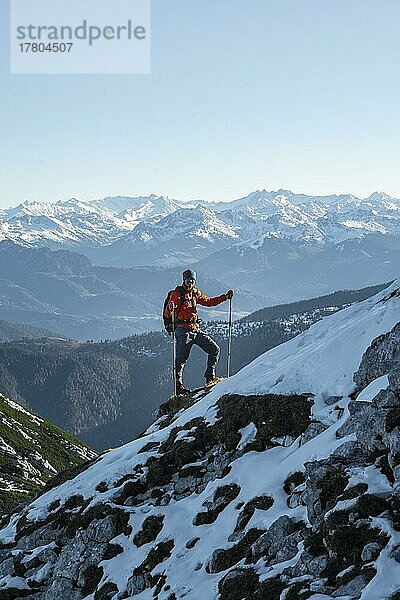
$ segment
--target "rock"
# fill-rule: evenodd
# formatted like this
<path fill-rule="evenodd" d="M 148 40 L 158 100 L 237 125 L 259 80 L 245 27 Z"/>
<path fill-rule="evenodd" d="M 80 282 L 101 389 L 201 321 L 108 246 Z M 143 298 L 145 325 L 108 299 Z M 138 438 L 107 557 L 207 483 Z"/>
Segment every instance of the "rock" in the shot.
<path fill-rule="evenodd" d="M 8 575 L 13 575 L 14 571 L 14 559 L 10 557 L 0 563 L 0 578 L 6 577 Z"/>
<path fill-rule="evenodd" d="M 82 592 L 78 589 L 74 588 L 74 582 L 67 578 L 60 576 L 53 581 L 50 586 L 45 592 L 43 596 L 43 600 L 82 600 Z"/>
<path fill-rule="evenodd" d="M 95 592 L 103 576 L 103 568 L 94 564 L 91 564 L 85 568 L 80 570 L 78 581 L 78 586 L 81 588 L 82 596 L 85 597 Z"/>
<path fill-rule="evenodd" d="M 117 586 L 113 583 L 112 582 L 108 582 L 96 591 L 94 595 L 94 600 L 111 600 L 115 596 L 118 591 L 118 590 Z"/>
<path fill-rule="evenodd" d="M 256 509 L 265 511 L 272 507 L 274 501 L 272 497 L 267 495 L 254 498 L 248 502 L 241 511 L 238 517 L 234 532 L 242 531 L 246 526 L 248 524 Z"/>
<path fill-rule="evenodd" d="M 296 472 L 290 474 L 287 478 L 284 483 L 283 488 L 286 494 L 291 494 L 294 490 L 294 489 L 305 482 L 305 475 L 304 473 L 300 471 L 296 471 Z"/>
<path fill-rule="evenodd" d="M 391 556 L 393 557 L 396 562 L 400 563 L 400 545 L 393 548 L 393 550 L 391 552 Z"/>
<path fill-rule="evenodd" d="M 155 540 L 161 531 L 163 527 L 164 515 L 154 515 L 146 518 L 143 523 L 141 530 L 134 536 L 133 541 L 138 548 L 143 545 L 151 542 Z"/>
<path fill-rule="evenodd" d="M 335 450 L 331 456 L 333 460 L 338 461 L 344 466 L 364 466 L 372 462 L 376 455 L 377 448 L 376 447 L 371 451 L 360 442 L 356 441 L 349 441 L 342 444 Z"/>
<path fill-rule="evenodd" d="M 307 508 L 307 512 L 310 523 L 320 522 L 326 511 L 334 507 L 337 501 L 338 496 L 342 493 L 347 485 L 349 480 L 344 467 L 340 462 L 331 458 L 306 464 L 306 489 L 303 495 Z"/>
<path fill-rule="evenodd" d="M 368 562 L 373 561 L 377 559 L 382 549 L 382 547 L 379 543 L 375 542 L 371 542 L 365 546 L 362 551 L 361 556 L 361 560 L 364 562 Z"/>
<path fill-rule="evenodd" d="M 321 555 L 316 557 L 311 558 L 306 564 L 307 571 L 306 572 L 315 578 L 319 578 L 324 571 L 327 565 L 328 560 L 325 555 Z"/>
<path fill-rule="evenodd" d="M 336 436 L 341 438 L 355 432 L 357 439 L 357 443 L 361 445 L 360 449 L 367 450 L 371 453 L 381 448 L 382 438 L 385 432 L 384 421 L 381 410 L 369 402 L 355 401 L 349 403 L 348 408 L 351 415 L 338 430 Z"/>
<path fill-rule="evenodd" d="M 257 588 L 259 580 L 255 569 L 251 568 L 236 568 L 227 573 L 220 581 L 218 585 L 218 589 L 220 594 L 220 600 L 241 600 L 245 597 L 251 596 Z"/>
<path fill-rule="evenodd" d="M 384 440 L 389 449 L 388 459 L 388 463 L 391 469 L 397 473 L 396 469 L 400 464 L 400 430 L 397 426 L 389 432 L 384 435 Z"/>
<path fill-rule="evenodd" d="M 53 564 L 58 560 L 58 556 L 54 550 L 50 547 L 46 547 L 38 553 L 32 558 L 27 558 L 24 560 L 24 564 L 27 569 L 33 568 L 39 564 L 44 563 L 48 563 Z"/>
<path fill-rule="evenodd" d="M 269 551 L 270 557 L 268 561 L 268 565 L 278 564 L 285 561 L 289 560 L 297 555 L 298 549 L 298 545 L 302 540 L 300 532 L 295 532 L 286 538 L 283 544 L 282 541 L 279 544 L 275 541 L 270 547 Z"/>
<path fill-rule="evenodd" d="M 79 532 L 72 542 L 63 547 L 55 567 L 53 576 L 55 579 L 60 578 L 66 578 L 70 580 L 78 580 L 79 572 L 81 565 L 81 557 L 86 549 L 85 544 L 81 537 Z"/>
<path fill-rule="evenodd" d="M 191 493 L 196 487 L 198 483 L 196 478 L 190 476 L 184 478 L 180 477 L 174 478 L 174 491 L 176 496 L 179 496 L 188 492 Z"/>
<path fill-rule="evenodd" d="M 296 508 L 298 506 L 303 506 L 305 505 L 304 494 L 306 486 L 303 484 L 293 491 L 293 492 L 287 500 L 287 505 L 292 509 Z"/>
<path fill-rule="evenodd" d="M 223 571 L 233 566 L 238 562 L 251 553 L 251 548 L 255 541 L 259 538 L 263 531 L 256 529 L 250 529 L 240 541 L 230 548 L 226 549 L 218 549 L 214 551 L 211 559 L 206 566 L 206 571 L 209 573 L 215 573 Z"/>
<path fill-rule="evenodd" d="M 28 526 L 27 533 L 25 534 L 26 529 L 23 527 L 17 536 L 18 548 L 22 550 L 32 550 L 40 546 L 52 544 L 50 543 L 55 542 L 61 545 L 65 543 L 66 537 L 64 532 L 53 527 L 52 523 L 49 523 L 42 526 L 39 524 L 34 524 L 37 526 Z M 32 527 L 34 527 L 32 532 Z"/>
<path fill-rule="evenodd" d="M 214 523 L 219 514 L 237 497 L 240 492 L 240 487 L 236 484 L 229 484 L 231 485 L 222 486 L 215 491 L 212 500 L 204 502 L 203 505 L 207 508 L 207 512 L 201 512 L 196 515 L 193 520 L 193 525 L 197 526 Z"/>
<path fill-rule="evenodd" d="M 328 397 L 324 400 L 325 404 L 330 405 L 336 404 L 341 401 L 343 397 L 342 396 L 338 396 L 334 395 Z"/>
<path fill-rule="evenodd" d="M 300 441 L 300 446 L 301 446 L 308 442 L 324 431 L 325 431 L 327 427 L 320 422 L 312 422 L 306 430 L 301 436 Z"/>
<path fill-rule="evenodd" d="M 246 446 L 246 451 L 254 450 L 261 451 L 273 446 L 272 437 L 280 437 L 291 436 L 295 439 L 306 430 L 309 424 L 312 402 L 308 395 L 275 395 L 271 394 L 263 395 L 245 396 L 233 394 L 222 396 L 217 403 L 218 409 L 216 422 L 214 429 L 219 442 L 228 450 L 235 450 L 240 442 L 241 436 L 239 431 L 251 423 L 255 425 L 257 432 L 255 440 Z"/>
<path fill-rule="evenodd" d="M 345 596 L 349 596 L 352 598 L 356 599 L 360 598 L 363 588 L 368 584 L 368 580 L 365 579 L 363 575 L 359 575 L 344 585 L 340 587 L 334 592 L 333 592 L 331 596 L 335 598 Z"/>
<path fill-rule="evenodd" d="M 167 493 L 167 494 L 164 495 L 160 501 L 160 506 L 166 506 L 170 503 L 171 499 L 171 495 Z"/>
<path fill-rule="evenodd" d="M 395 396 L 398 398 L 398 402 L 400 403 L 400 366 L 395 367 L 391 369 L 388 376 L 389 384 L 389 388 L 393 391 Z"/>
<path fill-rule="evenodd" d="M 392 371 L 394 367 L 400 366 L 400 323 L 397 323 L 390 331 L 375 338 L 364 353 L 359 367 L 353 378 L 359 389 L 363 389 L 375 379 Z"/>
<path fill-rule="evenodd" d="M 288 516 L 285 515 L 278 518 L 270 527 L 267 532 L 261 535 L 252 545 L 252 558 L 255 563 L 262 556 L 275 556 L 284 544 L 288 537 L 298 528 L 295 522 Z"/>
<path fill-rule="evenodd" d="M 137 595 L 144 591 L 147 587 L 147 578 L 144 573 L 138 573 L 140 574 L 135 574 L 130 577 L 127 584 L 127 593 L 132 596 Z"/>

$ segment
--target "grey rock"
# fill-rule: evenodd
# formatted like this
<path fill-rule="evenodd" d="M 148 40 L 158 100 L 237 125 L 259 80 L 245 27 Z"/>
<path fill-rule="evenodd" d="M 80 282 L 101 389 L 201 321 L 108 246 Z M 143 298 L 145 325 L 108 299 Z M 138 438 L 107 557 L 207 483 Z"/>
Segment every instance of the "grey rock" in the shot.
<path fill-rule="evenodd" d="M 274 556 L 282 549 L 282 545 L 286 543 L 287 538 L 295 531 L 296 526 L 293 520 L 286 515 L 285 515 L 278 518 L 270 527 L 267 532 L 263 534 L 256 540 L 252 546 L 252 553 L 255 561 L 268 551 L 268 554 Z"/>
<path fill-rule="evenodd" d="M 8 575 L 12 575 L 14 572 L 14 561 L 12 557 L 10 557 L 0 563 L 0 578 L 5 577 Z"/>
<path fill-rule="evenodd" d="M 385 421 L 382 415 L 382 411 L 375 406 L 368 402 L 358 401 L 349 402 L 349 407 L 350 416 L 342 426 L 337 431 L 337 437 L 342 438 L 352 433 L 356 433 L 357 441 L 363 447 L 365 451 L 373 452 L 377 449 L 381 449 L 381 442 L 385 429 L 384 425 Z"/>
<path fill-rule="evenodd" d="M 369 542 L 363 549 L 361 555 L 361 560 L 364 562 L 369 562 L 377 559 L 382 549 L 382 547 L 379 543 L 375 542 Z"/>
<path fill-rule="evenodd" d="M 70 579 L 60 576 L 52 582 L 50 586 L 43 595 L 43 600 L 82 600 L 83 597 L 81 591 L 77 589 L 74 589 L 74 583 Z"/>
<path fill-rule="evenodd" d="M 326 567 L 329 559 L 325 555 L 321 555 L 316 557 L 311 557 L 311 559 L 306 563 L 307 567 L 307 572 L 313 577 L 319 577 Z"/>
<path fill-rule="evenodd" d="M 297 554 L 298 550 L 298 545 L 302 538 L 300 532 L 296 532 L 287 537 L 283 540 L 276 542 L 272 543 L 269 549 L 269 553 L 273 555 L 271 559 L 267 563 L 271 565 L 276 564 L 292 559 Z"/>
<path fill-rule="evenodd" d="M 147 586 L 146 578 L 144 574 L 133 574 L 129 579 L 127 585 L 127 593 L 132 596 L 137 595 L 144 591 Z"/>
<path fill-rule="evenodd" d="M 394 396 L 397 398 L 399 405 L 400 403 L 400 394 L 399 396 L 400 388 L 400 367 L 397 367 L 392 369 L 389 373 L 388 379 L 389 381 L 389 388 L 394 392 Z"/>
<path fill-rule="evenodd" d="M 188 497 L 192 495 L 193 491 L 189 489 L 186 490 L 186 491 L 180 494 L 176 494 L 174 495 L 174 499 L 178 501 L 184 498 Z"/>
<path fill-rule="evenodd" d="M 329 596 L 332 592 L 333 590 L 332 588 L 325 585 L 327 581 L 327 579 L 321 579 L 310 583 L 310 591 L 317 593 L 322 594 Z"/>
<path fill-rule="evenodd" d="M 301 555 L 299 560 L 293 568 L 292 566 L 291 575 L 293 577 L 302 577 L 308 575 L 315 579 L 319 579 L 322 573 L 326 567 L 328 560 L 326 555 L 321 555 L 316 557 L 312 554 L 306 550 Z"/>
<path fill-rule="evenodd" d="M 368 583 L 364 576 L 359 575 L 344 585 L 340 587 L 334 592 L 332 594 L 333 598 L 344 596 L 352 596 L 350 597 L 356 599 L 360 598 L 363 589 Z"/>
<path fill-rule="evenodd" d="M 77 580 L 79 573 L 81 557 L 85 550 L 85 544 L 82 539 L 79 531 L 74 539 L 67 545 L 63 547 L 54 570 L 54 578 L 67 578 L 71 580 Z"/>
<path fill-rule="evenodd" d="M 400 563 L 400 545 L 393 548 L 393 550 L 391 552 L 391 556 L 393 557 L 396 562 Z"/>
<path fill-rule="evenodd" d="M 168 493 L 164 495 L 160 502 L 160 504 L 161 506 L 165 506 L 169 504 L 171 500 L 171 497 Z"/>
<path fill-rule="evenodd" d="M 296 507 L 301 505 L 303 506 L 305 505 L 304 494 L 304 490 L 294 490 L 292 494 L 290 496 L 287 501 L 288 506 L 292 509 L 296 508 Z"/>
<path fill-rule="evenodd" d="M 318 524 L 323 518 L 324 513 L 334 506 L 336 497 L 341 494 L 348 482 L 348 478 L 344 466 L 339 460 L 332 458 L 319 461 L 310 462 L 305 464 L 306 472 L 306 489 L 303 496 L 307 509 L 308 518 L 311 524 Z"/>
<path fill-rule="evenodd" d="M 378 408 L 382 409 L 387 408 L 400 407 L 400 397 L 397 392 L 395 392 L 389 388 L 388 389 L 384 389 L 378 392 L 378 394 L 373 398 L 372 404 Z M 390 379 L 390 372 L 389 374 L 389 381 Z"/>
<path fill-rule="evenodd" d="M 367 448 L 361 443 L 357 441 L 348 441 L 338 447 L 331 456 L 335 460 L 339 460 L 343 464 L 347 466 L 362 466 L 369 462 L 371 458 L 371 451 Z"/>
<path fill-rule="evenodd" d="M 306 430 L 302 435 L 300 441 L 300 445 L 303 445 L 321 433 L 326 429 L 326 426 L 324 425 L 320 422 L 312 422 Z"/>
<path fill-rule="evenodd" d="M 26 568 L 29 569 L 36 563 L 38 559 L 41 563 L 49 563 L 53 564 L 57 561 L 58 557 L 54 550 L 48 547 L 49 548 L 44 548 L 41 552 L 37 553 L 33 558 L 29 559 L 24 562 Z"/>
<path fill-rule="evenodd" d="M 4 561 L 6 559 L 10 557 L 10 553 L 11 551 L 7 549 L 7 550 L 2 549 L 1 551 L 0 549 L 0 563 Z"/>
<path fill-rule="evenodd" d="M 341 401 L 343 397 L 341 396 L 337 396 L 333 395 L 326 398 L 324 401 L 327 405 L 332 405 Z"/>
<path fill-rule="evenodd" d="M 40 546 L 47 545 L 54 541 L 59 542 L 60 546 L 64 544 L 66 540 L 65 536 L 62 531 L 53 529 L 52 524 L 47 524 L 41 527 L 40 527 L 30 534 L 22 537 L 18 542 L 18 548 L 22 550 L 32 550 Z"/>
<path fill-rule="evenodd" d="M 239 531 L 231 533 L 228 538 L 228 542 L 232 542 L 236 543 L 241 539 L 243 538 L 245 534 L 245 530 L 241 530 L 243 531 Z"/>
<path fill-rule="evenodd" d="M 363 389 L 375 379 L 393 370 L 394 366 L 400 366 L 400 321 L 388 332 L 379 336 L 373 340 L 371 344 L 364 353 L 359 367 L 353 378 L 359 388 Z"/>
<path fill-rule="evenodd" d="M 137 497 L 131 496 L 132 497 L 128 497 L 124 502 L 123 505 L 126 506 L 130 507 L 131 506 L 135 506 L 138 504 L 137 499 Z"/>
<path fill-rule="evenodd" d="M 386 446 L 389 447 L 388 462 L 391 468 L 394 470 L 400 465 L 400 431 L 399 427 L 395 427 L 392 431 L 385 433 L 383 438 Z"/>
<path fill-rule="evenodd" d="M 193 478 L 195 477 L 190 476 L 190 477 L 181 478 L 177 478 L 177 479 L 174 483 L 174 488 L 175 494 L 179 495 L 189 491 L 189 492 L 194 490 L 197 484 L 197 479 Z"/>

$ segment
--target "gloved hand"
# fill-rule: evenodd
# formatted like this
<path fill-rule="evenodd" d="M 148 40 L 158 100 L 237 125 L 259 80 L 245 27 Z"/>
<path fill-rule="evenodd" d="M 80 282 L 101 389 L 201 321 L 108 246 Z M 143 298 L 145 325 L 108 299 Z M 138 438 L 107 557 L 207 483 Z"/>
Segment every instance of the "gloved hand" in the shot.
<path fill-rule="evenodd" d="M 225 294 L 227 299 L 232 299 L 234 295 L 234 291 L 232 290 L 227 290 L 229 291 L 225 293 L 227 294 Z"/>

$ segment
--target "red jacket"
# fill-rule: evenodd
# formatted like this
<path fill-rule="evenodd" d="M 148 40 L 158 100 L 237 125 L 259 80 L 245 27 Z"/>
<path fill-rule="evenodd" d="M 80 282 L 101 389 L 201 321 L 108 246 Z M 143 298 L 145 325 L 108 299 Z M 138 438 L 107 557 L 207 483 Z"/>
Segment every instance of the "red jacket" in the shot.
<path fill-rule="evenodd" d="M 170 295 L 170 302 L 173 301 L 175 312 L 176 326 L 182 328 L 190 330 L 196 330 L 199 328 L 198 321 L 197 304 L 210 307 L 218 305 L 227 300 L 226 294 L 211 298 L 200 292 L 197 288 L 193 288 L 193 290 L 186 289 L 185 285 L 181 285 L 185 291 L 185 297 L 181 306 L 181 293 L 177 290 L 173 290 Z M 171 312 L 167 304 L 164 316 L 171 317 Z"/>

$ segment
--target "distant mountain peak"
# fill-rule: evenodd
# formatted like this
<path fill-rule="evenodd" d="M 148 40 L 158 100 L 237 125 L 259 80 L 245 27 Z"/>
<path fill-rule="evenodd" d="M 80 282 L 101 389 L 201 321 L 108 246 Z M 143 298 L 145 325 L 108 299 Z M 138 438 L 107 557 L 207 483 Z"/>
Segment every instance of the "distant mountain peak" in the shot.
<path fill-rule="evenodd" d="M 371 194 L 371 195 L 364 199 L 367 201 L 388 201 L 392 202 L 397 200 L 398 201 L 397 199 L 393 198 L 384 192 L 380 192 L 376 191 Z"/>

